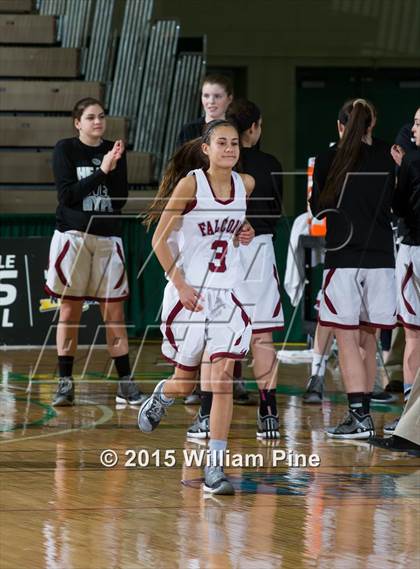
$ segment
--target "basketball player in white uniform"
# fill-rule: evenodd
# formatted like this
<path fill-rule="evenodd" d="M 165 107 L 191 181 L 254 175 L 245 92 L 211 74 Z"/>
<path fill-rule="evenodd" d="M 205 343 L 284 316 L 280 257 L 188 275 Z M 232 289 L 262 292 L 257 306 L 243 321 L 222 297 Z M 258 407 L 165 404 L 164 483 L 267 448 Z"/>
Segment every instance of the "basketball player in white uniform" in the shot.
<path fill-rule="evenodd" d="M 209 163 L 206 171 L 198 169 L 181 179 L 171 193 L 161 186 L 157 200 L 166 195 L 169 199 L 162 213 L 153 238 L 153 246 L 157 256 L 170 280 L 165 290 L 162 315 L 163 355 L 175 365 L 175 374 L 170 380 L 162 380 L 156 387 L 153 394 L 141 407 L 138 419 L 139 429 L 148 433 L 156 428 L 174 398 L 184 396 L 192 391 L 203 355 L 207 353 L 213 401 L 210 417 L 210 463 L 205 469 L 204 491 L 219 494 L 233 494 L 234 488 L 223 472 L 223 461 L 232 414 L 232 380 L 234 360 L 241 359 L 247 354 L 251 337 L 251 322 L 240 301 L 232 290 L 242 275 L 238 248 L 242 246 L 241 230 L 245 221 L 246 199 L 255 187 L 252 176 L 236 174 L 232 170 L 239 158 L 239 136 L 235 127 L 226 120 L 212 122 L 199 144 Z M 178 227 L 179 233 L 178 245 L 181 257 L 176 263 L 167 240 Z"/>
<path fill-rule="evenodd" d="M 255 232 L 255 237 L 248 247 L 240 247 L 240 256 L 243 269 L 243 281 L 237 285 L 235 291 L 252 320 L 252 333 L 251 348 L 253 360 L 252 372 L 257 383 L 259 396 L 259 408 L 257 412 L 257 438 L 262 439 L 279 438 L 279 419 L 276 402 L 277 368 L 278 361 L 273 343 L 273 331 L 282 329 L 284 324 L 283 312 L 280 294 L 280 286 L 276 263 L 273 241 L 278 219 L 281 213 L 282 182 L 281 178 L 282 166 L 276 158 L 260 150 L 258 144 L 262 131 L 262 118 L 260 109 L 253 102 L 238 98 L 229 108 L 229 119 L 233 119 L 239 130 L 241 142 L 241 171 L 246 172 L 255 179 L 255 187 L 252 196 L 247 203 L 247 216 Z M 212 393 L 202 389 L 200 410 L 187 432 L 189 438 L 207 438 L 209 431 L 209 420 L 212 398 Z M 202 384 L 206 373 L 201 373 Z"/>

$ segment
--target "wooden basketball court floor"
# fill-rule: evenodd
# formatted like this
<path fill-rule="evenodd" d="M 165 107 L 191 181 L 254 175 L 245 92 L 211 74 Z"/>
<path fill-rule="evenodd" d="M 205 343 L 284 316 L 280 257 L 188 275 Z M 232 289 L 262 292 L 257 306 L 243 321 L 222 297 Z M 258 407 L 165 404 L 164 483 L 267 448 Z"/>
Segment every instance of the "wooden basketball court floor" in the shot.
<path fill-rule="evenodd" d="M 0 351 L 2 379 L 0 395 L 1 434 L 0 443 L 1 569 L 129 569 L 133 568 L 226 569 L 374 568 L 389 569 L 417 567 L 420 562 L 418 541 L 420 514 L 419 491 L 420 459 L 371 447 L 367 442 L 340 442 L 328 440 L 322 429 L 340 419 L 345 411 L 338 370 L 330 368 L 327 379 L 328 394 L 322 408 L 302 406 L 300 395 L 308 378 L 309 365 L 279 365 L 279 400 L 282 437 L 278 445 L 259 443 L 255 437 L 256 407 L 235 406 L 229 447 L 231 454 L 244 461 L 251 455 L 262 455 L 262 466 L 235 466 L 228 469 L 238 493 L 234 497 L 204 498 L 200 487 L 201 469 L 187 466 L 184 462 L 206 447 L 186 440 L 185 431 L 198 408 L 175 404 L 157 431 L 147 436 L 137 429 L 137 409 L 114 407 L 115 382 L 104 378 L 110 365 L 105 350 L 95 353 L 84 378 L 77 383 L 77 406 L 53 409 L 49 404 L 56 384 L 50 381 L 54 372 L 55 352 L 47 349 L 30 384 L 28 380 L 40 350 Z M 158 366 L 159 344 L 145 346 L 135 373 L 145 391 L 151 391 L 157 379 L 170 374 L 171 368 Z M 374 407 L 374 418 L 378 431 L 401 410 L 400 402 L 389 407 Z M 292 466 L 297 456 L 320 455 L 320 467 Z M 101 466 L 100 455 L 105 449 L 116 451 L 119 461 L 115 468 Z M 80 349 L 74 376 L 82 372 L 86 353 Z M 284 462 L 280 450 L 288 453 Z"/>

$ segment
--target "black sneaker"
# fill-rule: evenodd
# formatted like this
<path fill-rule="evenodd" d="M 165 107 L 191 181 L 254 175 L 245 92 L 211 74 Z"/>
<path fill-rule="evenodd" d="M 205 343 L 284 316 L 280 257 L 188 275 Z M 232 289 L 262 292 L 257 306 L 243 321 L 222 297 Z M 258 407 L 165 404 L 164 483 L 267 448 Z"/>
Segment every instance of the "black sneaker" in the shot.
<path fill-rule="evenodd" d="M 371 401 L 372 403 L 381 404 L 389 404 L 394 402 L 397 400 L 397 396 L 389 392 L 383 390 L 383 391 L 372 392 Z"/>
<path fill-rule="evenodd" d="M 403 381 L 394 379 L 390 381 L 389 382 L 385 388 L 386 393 L 387 392 L 396 393 L 403 393 L 404 391 L 404 385 Z"/>
<path fill-rule="evenodd" d="M 115 399 L 116 403 L 134 405 L 132 406 L 141 405 L 149 396 L 140 391 L 137 386 L 135 382 L 128 376 L 120 379 L 118 383 L 117 395 Z"/>
<path fill-rule="evenodd" d="M 393 436 L 386 438 L 377 437 L 373 437 L 369 439 L 369 443 L 374 446 L 395 452 L 403 452 L 420 451 L 420 446 L 413 442 L 409 440 L 402 437 L 397 436 L 393 435 Z"/>
<path fill-rule="evenodd" d="M 303 403 L 310 404 L 322 404 L 323 394 L 323 388 L 324 378 L 317 375 L 314 375 L 309 378 L 306 390 L 302 397 Z"/>
<path fill-rule="evenodd" d="M 52 402 L 52 406 L 70 406 L 74 405 L 74 385 L 72 377 L 63 377 L 59 379 L 58 386 Z"/>
<path fill-rule="evenodd" d="M 374 425 L 370 414 L 362 416 L 350 410 L 348 414 L 343 421 L 335 427 L 326 428 L 326 434 L 330 437 L 340 439 L 366 439 L 375 435 Z"/>
<path fill-rule="evenodd" d="M 259 410 L 258 409 L 257 416 L 257 430 L 256 435 L 258 439 L 276 439 L 280 438 L 279 425 L 279 416 L 268 415 L 261 417 Z"/>

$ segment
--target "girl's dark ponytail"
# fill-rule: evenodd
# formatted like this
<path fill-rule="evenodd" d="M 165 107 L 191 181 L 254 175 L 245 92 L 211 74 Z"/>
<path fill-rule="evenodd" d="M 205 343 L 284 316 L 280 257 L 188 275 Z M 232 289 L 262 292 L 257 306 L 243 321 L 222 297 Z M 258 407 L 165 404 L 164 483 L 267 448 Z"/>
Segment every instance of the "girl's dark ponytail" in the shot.
<path fill-rule="evenodd" d="M 367 134 L 369 128 L 373 123 L 376 115 L 374 107 L 364 99 L 357 99 L 346 102 L 338 114 L 338 120 L 345 128 L 343 135 L 337 145 L 337 150 L 330 168 L 325 185 L 321 193 L 320 200 L 320 206 L 324 208 L 331 207 L 335 207 L 337 199 L 341 192 L 346 179 L 346 175 L 353 171 L 359 158 L 362 145 L 362 137 Z"/>
<path fill-rule="evenodd" d="M 144 218 L 143 222 L 146 226 L 148 230 L 152 224 L 158 221 L 174 189 L 180 180 L 187 175 L 189 171 L 199 168 L 208 168 L 208 162 L 207 157 L 201 152 L 202 137 L 187 142 L 179 148 L 168 163 L 158 190 L 155 197 Z"/>

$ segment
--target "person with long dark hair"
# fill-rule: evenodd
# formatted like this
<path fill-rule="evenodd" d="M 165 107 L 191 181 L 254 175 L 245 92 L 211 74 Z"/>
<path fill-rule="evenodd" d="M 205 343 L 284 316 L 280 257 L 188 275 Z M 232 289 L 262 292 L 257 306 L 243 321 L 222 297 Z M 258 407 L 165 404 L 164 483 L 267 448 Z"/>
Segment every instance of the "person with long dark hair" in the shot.
<path fill-rule="evenodd" d="M 245 223 L 246 201 L 254 187 L 253 177 L 232 171 L 239 158 L 239 135 L 236 127 L 229 121 L 221 120 L 209 124 L 203 137 L 183 146 L 169 165 L 151 209 L 145 220 L 147 225 L 158 221 L 152 242 L 154 250 L 169 280 L 164 293 L 161 330 L 163 335 L 162 353 L 176 368 L 171 379 L 159 381 L 151 397 L 140 408 L 138 422 L 141 431 L 150 432 L 156 428 L 175 397 L 184 396 L 191 392 L 195 384 L 198 370 L 204 357 L 209 370 L 209 387 L 214 394 L 210 417 L 210 462 L 205 469 L 204 491 L 216 494 L 234 494 L 234 488 L 224 473 L 223 466 L 232 414 L 232 378 L 234 361 L 242 359 L 248 351 L 251 335 L 250 319 L 234 290 L 237 281 L 241 274 L 239 251 L 241 244 L 249 242 L 248 231 L 244 237 L 242 229 Z M 194 169 L 185 176 L 191 157 L 195 158 L 200 150 L 203 167 Z"/>
<path fill-rule="evenodd" d="M 319 316 L 321 325 L 332 327 L 338 343 L 340 367 L 348 400 L 348 414 L 342 423 L 333 428 L 326 429 L 328 436 L 339 439 L 369 438 L 375 431 L 370 411 L 370 402 L 376 371 L 376 328 L 389 328 L 395 325 L 396 302 L 394 249 L 391 222 L 391 206 L 395 183 L 394 165 L 390 153 L 390 146 L 378 139 L 369 137 L 369 129 L 374 122 L 375 113 L 370 103 L 363 99 L 347 101 L 339 112 L 338 119 L 339 143 L 316 158 L 314 173 L 314 184 L 310 204 L 314 216 L 327 216 L 326 257 Z"/>

